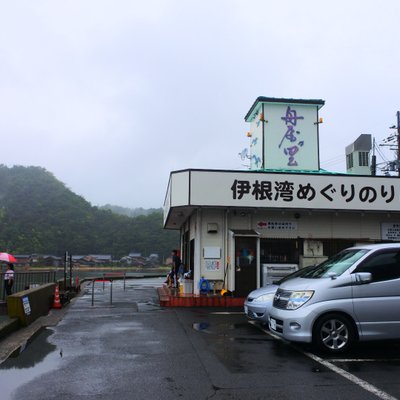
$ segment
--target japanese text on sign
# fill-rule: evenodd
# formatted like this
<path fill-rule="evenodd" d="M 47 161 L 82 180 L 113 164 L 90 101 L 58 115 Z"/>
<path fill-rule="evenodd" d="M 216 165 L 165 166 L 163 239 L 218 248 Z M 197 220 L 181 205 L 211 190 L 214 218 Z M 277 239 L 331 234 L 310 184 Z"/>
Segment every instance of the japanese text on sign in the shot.
<path fill-rule="evenodd" d="M 282 231 L 297 230 L 297 223 L 292 221 L 258 221 L 257 224 L 257 228 L 262 229 L 278 231 Z"/>
<path fill-rule="evenodd" d="M 29 300 L 28 296 L 23 296 L 22 299 L 23 307 L 25 315 L 30 315 L 31 313 L 31 309 Z"/>
<path fill-rule="evenodd" d="M 400 223 L 382 223 L 381 228 L 381 237 L 383 240 L 387 240 L 400 241 Z"/>
<path fill-rule="evenodd" d="M 318 196 L 330 202 L 340 199 L 348 203 L 358 200 L 364 203 L 373 203 L 377 200 L 383 200 L 387 203 L 391 203 L 395 197 L 395 192 L 394 185 L 382 185 L 378 188 L 371 186 L 364 186 L 358 188 L 353 184 L 337 184 L 339 185 L 328 184 L 321 189 L 317 189 L 310 183 L 296 183 L 287 181 L 262 181 L 256 180 L 252 182 L 248 180 L 239 180 L 235 179 L 231 187 L 232 198 L 239 200 L 248 195 L 256 200 L 264 200 L 272 202 L 280 200 L 287 202 L 291 202 L 296 199 L 297 200 L 312 201 Z"/>
<path fill-rule="evenodd" d="M 280 118 L 285 122 L 286 130 L 278 147 L 280 150 L 283 145 L 287 147 L 283 147 L 283 151 L 286 156 L 288 156 L 288 166 L 297 166 L 298 164 L 295 158 L 295 156 L 304 144 L 304 140 L 298 141 L 298 137 L 296 137 L 302 133 L 297 129 L 297 120 L 302 120 L 305 118 L 302 116 L 298 116 L 297 111 L 288 106 L 286 110 L 286 115 Z"/>

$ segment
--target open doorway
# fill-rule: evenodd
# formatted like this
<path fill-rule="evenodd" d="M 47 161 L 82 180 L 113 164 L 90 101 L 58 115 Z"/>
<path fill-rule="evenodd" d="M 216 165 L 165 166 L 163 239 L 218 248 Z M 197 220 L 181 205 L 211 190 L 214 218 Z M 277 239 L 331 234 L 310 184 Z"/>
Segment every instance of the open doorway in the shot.
<path fill-rule="evenodd" d="M 252 290 L 256 289 L 257 285 L 257 245 L 258 237 L 245 237 L 235 236 L 235 295 L 239 297 L 246 297 Z"/>

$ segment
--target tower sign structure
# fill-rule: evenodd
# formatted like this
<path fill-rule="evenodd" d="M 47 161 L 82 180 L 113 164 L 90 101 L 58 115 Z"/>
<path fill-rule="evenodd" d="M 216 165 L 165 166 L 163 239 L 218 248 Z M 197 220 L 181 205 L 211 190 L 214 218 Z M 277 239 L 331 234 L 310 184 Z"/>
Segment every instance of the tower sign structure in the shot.
<path fill-rule="evenodd" d="M 325 104 L 324 100 L 312 100 L 258 97 L 245 117 L 245 121 L 251 123 L 249 135 L 251 139 L 250 148 L 250 170 L 279 170 L 316 171 L 320 170 L 319 151 L 319 124 L 323 121 L 318 118 L 319 109 Z"/>

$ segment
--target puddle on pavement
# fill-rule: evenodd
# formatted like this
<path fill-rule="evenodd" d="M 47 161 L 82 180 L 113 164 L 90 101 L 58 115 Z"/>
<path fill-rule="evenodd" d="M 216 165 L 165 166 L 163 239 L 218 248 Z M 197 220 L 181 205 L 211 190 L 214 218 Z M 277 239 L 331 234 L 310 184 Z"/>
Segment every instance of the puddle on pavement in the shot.
<path fill-rule="evenodd" d="M 270 342 L 272 339 L 265 337 L 260 337 L 262 338 L 257 337 L 253 338 L 241 337 L 237 337 L 233 338 L 230 338 L 231 341 L 233 341 L 237 342 L 241 344 L 249 344 L 253 343 Z"/>
<path fill-rule="evenodd" d="M 212 325 L 207 322 L 197 322 L 192 324 L 192 328 L 197 331 L 224 337 L 229 336 L 232 340 L 239 341 L 267 341 L 271 339 L 264 335 L 260 336 L 258 335 L 254 336 L 254 328 L 246 322 L 244 323 L 236 323 L 232 324 L 228 323 L 221 323 Z"/>
<path fill-rule="evenodd" d="M 57 347 L 49 342 L 48 339 L 54 332 L 50 329 L 44 328 L 35 335 L 14 352 L 7 360 L 0 364 L 0 377 L 1 399 L 8 400 L 12 398 L 12 394 L 17 388 L 30 381 L 47 372 L 57 368 L 59 362 L 62 355 L 62 350 L 57 351 Z"/>
<path fill-rule="evenodd" d="M 48 354 L 56 349 L 56 346 L 48 342 L 46 339 L 54 333 L 51 329 L 42 328 L 27 341 L 24 343 L 11 354 L 7 360 L 0 365 L 0 370 L 11 368 L 26 368 L 33 367 L 37 363 L 42 361 L 46 356 Z"/>
<path fill-rule="evenodd" d="M 161 309 L 159 305 L 151 301 L 148 302 L 144 303 L 142 303 L 138 302 L 137 305 L 138 311 L 141 312 L 159 311 L 163 311 L 161 312 L 165 311 Z"/>
<path fill-rule="evenodd" d="M 212 324 L 205 321 L 192 323 L 192 328 L 199 332 L 207 334 L 206 340 L 208 344 L 209 348 L 226 368 L 233 373 L 246 373 L 255 368 L 249 358 L 243 355 L 243 345 L 257 346 L 261 343 L 270 342 L 274 340 L 264 334 L 262 334 L 250 324 L 246 322 L 228 323 L 222 323 Z"/>
<path fill-rule="evenodd" d="M 201 332 L 205 332 L 210 333 L 210 330 L 209 332 L 208 327 L 211 325 L 208 323 L 204 322 L 200 322 L 198 323 L 194 323 L 192 326 L 194 330 Z"/>
<path fill-rule="evenodd" d="M 221 323 L 213 325 L 212 329 L 207 329 L 210 328 L 210 323 L 206 322 L 197 322 L 192 324 L 193 329 L 209 333 L 219 334 L 224 333 L 230 331 L 234 331 L 240 329 L 249 327 L 247 326 L 249 325 L 240 323 L 234 324 Z"/>

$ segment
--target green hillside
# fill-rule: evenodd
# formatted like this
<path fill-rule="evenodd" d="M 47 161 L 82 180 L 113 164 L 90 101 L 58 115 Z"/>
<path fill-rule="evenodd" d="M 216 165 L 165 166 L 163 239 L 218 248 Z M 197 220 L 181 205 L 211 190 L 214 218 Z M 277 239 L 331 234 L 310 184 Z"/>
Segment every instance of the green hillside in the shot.
<path fill-rule="evenodd" d="M 116 258 L 126 255 L 131 251 L 141 252 L 144 256 L 157 252 L 161 257 L 169 255 L 171 248 L 177 247 L 179 239 L 179 232 L 162 230 L 162 212 L 158 211 L 133 218 L 94 207 L 82 197 L 75 194 L 49 172 L 42 168 L 16 166 L 9 168 L 0 164 L 0 251 L 6 251 L 18 254 L 47 254 L 62 255 L 67 250 L 71 254 L 111 254 Z"/>

